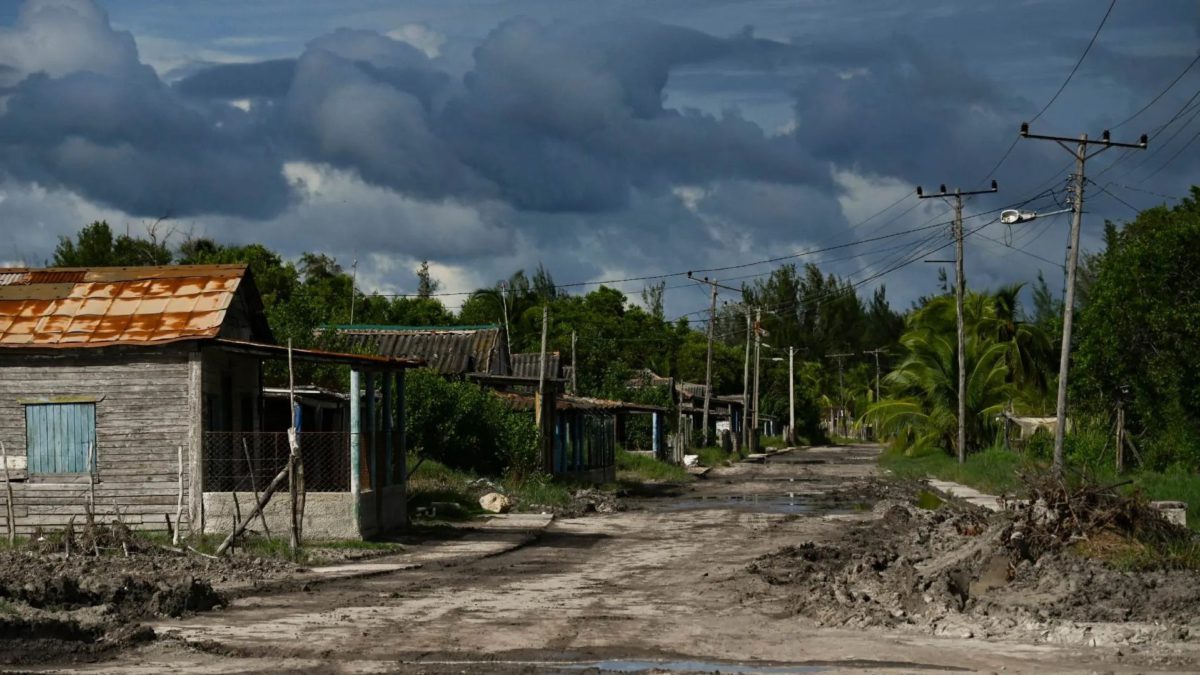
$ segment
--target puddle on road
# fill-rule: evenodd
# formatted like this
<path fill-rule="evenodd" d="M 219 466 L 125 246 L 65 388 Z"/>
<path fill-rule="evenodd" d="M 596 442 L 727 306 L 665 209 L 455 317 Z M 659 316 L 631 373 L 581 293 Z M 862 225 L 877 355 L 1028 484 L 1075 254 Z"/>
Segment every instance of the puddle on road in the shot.
<path fill-rule="evenodd" d="M 787 492 L 780 494 L 721 495 L 706 495 L 687 498 L 659 505 L 662 510 L 673 511 L 712 509 L 727 509 L 771 513 L 798 514 L 847 514 L 858 513 L 870 510 L 874 504 L 866 501 L 858 502 L 833 501 L 821 494 Z"/>
<path fill-rule="evenodd" d="M 690 673 L 716 673 L 742 675 L 801 673 L 811 673 L 826 672 L 829 668 L 802 665 L 774 666 L 719 662 L 693 661 L 647 661 L 625 660 L 608 660 L 589 663 L 574 664 L 569 668 L 578 670 L 595 669 L 605 672 L 635 673 L 644 671 Z"/>

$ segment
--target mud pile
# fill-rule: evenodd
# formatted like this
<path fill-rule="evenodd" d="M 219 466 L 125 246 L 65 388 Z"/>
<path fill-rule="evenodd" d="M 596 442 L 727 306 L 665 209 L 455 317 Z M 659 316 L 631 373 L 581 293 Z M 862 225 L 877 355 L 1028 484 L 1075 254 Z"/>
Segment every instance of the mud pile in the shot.
<path fill-rule="evenodd" d="M 154 632 L 140 622 L 153 617 L 178 617 L 193 612 L 209 610 L 225 602 L 212 586 L 217 582 L 275 577 L 289 573 L 295 566 L 271 560 L 238 557 L 214 559 L 188 553 L 176 553 L 132 535 L 119 524 L 86 528 L 82 534 L 35 536 L 24 549 L 0 552 L 0 663 L 25 663 L 49 659 L 84 659 L 131 642 L 153 639 Z"/>
<path fill-rule="evenodd" d="M 1027 506 L 996 514 L 950 501 L 930 509 L 917 507 L 914 500 L 884 500 L 875 507 L 876 520 L 848 527 L 838 542 L 791 545 L 751 562 L 748 571 L 785 593 L 788 610 L 823 625 L 855 627 L 884 626 L 966 637 L 1002 636 L 1085 644 L 1117 644 L 1188 639 L 1193 631 L 1200 635 L 1195 609 L 1200 600 L 1200 573 L 1189 570 L 1130 571 L 1082 554 L 1080 548 L 1115 536 L 1122 526 L 1151 527 L 1178 538 L 1192 535 L 1161 526 L 1158 516 L 1118 502 L 1103 501 L 1114 508 L 1095 512 L 1134 514 L 1124 525 L 1110 518 L 1094 521 L 1057 512 L 1061 503 L 1036 496 Z"/>

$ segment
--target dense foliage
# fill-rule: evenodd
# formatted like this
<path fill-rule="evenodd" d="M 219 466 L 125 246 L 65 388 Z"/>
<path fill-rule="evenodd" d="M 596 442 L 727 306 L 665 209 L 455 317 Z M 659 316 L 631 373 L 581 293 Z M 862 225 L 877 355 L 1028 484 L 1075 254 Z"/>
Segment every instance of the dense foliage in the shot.
<path fill-rule="evenodd" d="M 1191 197 L 1170 208 L 1164 206 L 1146 210 L 1120 230 L 1110 224 L 1106 231 L 1106 249 L 1088 262 L 1092 272 L 1087 301 L 1080 310 L 1074 355 L 1072 389 L 1073 400 L 1106 419 L 1123 399 L 1127 412 L 1127 426 L 1138 440 L 1142 461 L 1158 469 L 1180 462 L 1192 469 L 1200 468 L 1200 247 L 1200 189 L 1193 187 Z"/>
<path fill-rule="evenodd" d="M 406 385 L 406 426 L 410 447 L 420 455 L 457 469 L 472 470 L 491 475 L 505 474 L 518 479 L 538 472 L 540 459 L 536 443 L 536 431 L 532 413 L 512 412 L 504 401 L 473 383 L 447 380 L 430 370 L 419 369 L 408 373 Z"/>
<path fill-rule="evenodd" d="M 968 451 L 979 450 L 992 442 L 997 418 L 1006 409 L 1020 410 L 1029 401 L 1039 401 L 1045 395 L 1052 356 L 1047 338 L 1036 326 L 1020 319 L 1016 286 L 991 294 L 969 292 L 964 301 L 966 396 L 965 433 Z M 956 304 L 953 297 L 945 295 L 933 298 L 910 314 L 901 342 L 905 354 L 897 367 L 885 377 L 887 396 L 870 408 L 866 419 L 877 426 L 879 432 L 913 449 L 940 447 L 957 453 L 958 379 Z"/>
<path fill-rule="evenodd" d="M 440 286 L 425 261 L 415 270 L 417 291 L 413 296 L 394 297 L 364 293 L 356 287 L 352 273 L 327 254 L 307 253 L 292 261 L 259 244 L 229 245 L 204 238 L 190 238 L 173 249 L 156 225 L 144 235 L 115 235 L 109 225 L 101 221 L 82 228 L 74 239 L 62 238 L 54 254 L 54 265 L 217 264 L 248 263 L 262 297 L 270 325 L 278 341 L 330 349 L 344 348 L 331 333 L 318 330 L 322 326 L 347 323 L 401 325 L 507 325 L 513 352 L 535 351 L 539 348 L 543 307 L 549 309 L 548 348 L 571 364 L 573 335 L 579 394 L 672 406 L 678 401 L 668 390 L 630 388 L 629 381 L 644 369 L 689 382 L 704 383 L 707 352 L 707 311 L 672 320 L 664 315 L 665 284 L 650 285 L 642 292 L 639 306 L 619 290 L 603 286 L 582 294 L 565 293 L 542 266 L 528 276 L 522 269 L 494 287 L 476 290 L 454 314 L 436 296 Z M 810 265 L 800 269 L 790 265 L 775 270 L 764 279 L 745 286 L 743 303 L 765 308 L 761 383 L 761 412 L 783 422 L 788 418 L 788 368 L 782 347 L 796 347 L 797 428 L 801 435 L 819 439 L 821 411 L 842 400 L 852 409 L 863 409 L 873 396 L 874 362 L 862 350 L 895 345 L 904 321 L 889 305 L 882 287 L 864 304 L 851 284 Z M 745 348 L 749 334 L 739 305 L 723 307 L 716 323 L 712 381 L 715 394 L 740 394 L 743 388 Z M 306 367 L 298 375 L 302 380 L 344 386 L 338 369 Z M 824 354 L 835 352 L 854 352 L 840 380 Z M 642 419 L 627 429 L 632 443 L 644 442 L 650 431 Z M 283 373 L 277 367 L 268 371 L 268 378 L 281 378 Z"/>

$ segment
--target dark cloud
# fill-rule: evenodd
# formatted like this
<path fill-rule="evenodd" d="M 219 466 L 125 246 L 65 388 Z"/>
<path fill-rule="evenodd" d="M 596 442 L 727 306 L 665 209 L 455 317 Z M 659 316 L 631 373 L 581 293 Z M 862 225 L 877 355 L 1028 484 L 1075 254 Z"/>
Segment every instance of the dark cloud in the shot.
<path fill-rule="evenodd" d="M 767 135 L 756 125 L 731 112 L 720 116 L 663 108 L 664 89 L 674 67 L 710 62 L 734 62 L 748 68 L 769 68 L 789 54 L 789 46 L 743 34 L 721 39 L 694 30 L 642 21 L 614 21 L 584 28 L 546 27 L 524 18 L 498 26 L 476 49 L 473 68 L 461 83 L 440 70 L 417 48 L 370 31 L 339 30 L 311 41 L 300 59 L 225 65 L 191 74 L 169 89 L 127 52 L 124 70 L 46 75 L 34 71 L 16 88 L 3 120 L 8 171 L 22 178 L 50 179 L 135 214 L 169 210 L 187 213 L 220 212 L 268 217 L 286 204 L 285 186 L 277 173 L 287 157 L 355 170 L 365 181 L 423 199 L 504 199 L 517 209 L 550 212 L 615 210 L 627 206 L 632 189 L 660 191 L 679 183 L 699 183 L 734 178 L 794 184 L 829 184 L 827 170 L 787 139 Z M 128 35 L 109 30 L 104 16 L 77 2 L 20 22 L 15 32 L 50 32 L 65 21 L 89 23 L 93 42 L 126 45 Z M 218 104 L 242 99 L 277 101 L 243 116 Z M 105 160 L 119 162 L 122 174 L 98 175 Z M 181 166 L 164 172 L 173 156 Z M 72 153 L 58 146 L 70 138 Z"/>
<path fill-rule="evenodd" d="M 254 63 L 232 64 L 210 67 L 185 77 L 175 85 L 179 92 L 191 97 L 232 100 L 264 97 L 277 99 L 285 96 L 292 82 L 296 66 L 296 59 L 280 59 Z"/>
<path fill-rule="evenodd" d="M 426 256 L 476 269 L 486 281 L 544 257 L 567 281 L 615 270 L 648 272 L 773 257 L 799 246 L 855 239 L 847 218 L 881 209 L 910 184 L 973 184 L 1013 142 L 1020 121 L 1033 115 L 1057 88 L 1090 37 L 1104 8 L 1081 2 L 987 1 L 933 5 L 868 0 L 849 10 L 844 2 L 777 3 L 772 0 L 589 3 L 576 0 L 528 0 L 488 5 L 428 0 L 385 9 L 364 0 L 334 10 L 304 5 L 280 24 L 281 5 L 207 4 L 205 13 L 236 24 L 246 38 L 280 29 L 292 51 L 260 51 L 273 61 L 180 67 L 167 86 L 140 58 L 131 34 L 111 28 L 104 13 L 85 0 L 32 0 L 0 32 L 0 174 L 86 197 L 137 216 L 205 214 L 204 223 L 237 239 L 355 254 L 354 245 L 404 256 Z M 1121 3 L 1067 92 L 1037 124 L 1049 133 L 1096 132 L 1138 109 L 1194 55 L 1196 4 L 1165 0 L 1142 7 Z M 990 208 L 1033 189 L 1068 159 L 1053 145 L 1020 142 L 998 172 L 1003 194 L 975 201 L 968 209 Z M 1196 173 L 1199 154 L 1183 153 L 1146 188 L 1180 194 Z M 1194 73 L 1128 130 L 1165 121 L 1195 89 Z M 1037 261 L 979 254 L 971 278 L 989 282 Z M 412 22 L 423 22 L 442 45 L 426 52 L 384 34 Z M 884 232 L 920 226 L 944 206 L 928 204 L 895 222 L 874 221 Z M 1192 135 L 1191 129 L 1128 180 L 1134 186 Z M 1097 221 L 1123 206 L 1093 190 L 1088 201 Z M 120 25 L 139 25 L 141 0 L 121 0 Z M 896 274 L 915 287 L 934 270 L 918 264 Z M 195 38 L 190 29 L 172 33 L 147 18 L 145 35 Z M 871 267 L 869 257 L 837 263 L 843 274 Z M 304 41 L 340 23 L 377 30 L 338 30 Z M 1152 197 L 1122 193 L 1132 204 L 1147 206 Z M 154 17 L 184 13 L 155 4 Z M 329 240 L 329 222 L 348 235 Z M 197 49 L 196 59 L 229 57 Z M 319 174 L 302 186 L 296 171 Z"/>

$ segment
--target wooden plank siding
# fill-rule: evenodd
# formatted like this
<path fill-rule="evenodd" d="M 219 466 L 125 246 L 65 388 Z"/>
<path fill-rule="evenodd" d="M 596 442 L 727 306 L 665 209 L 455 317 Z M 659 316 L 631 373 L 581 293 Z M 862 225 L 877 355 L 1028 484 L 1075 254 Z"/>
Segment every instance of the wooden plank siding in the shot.
<path fill-rule="evenodd" d="M 26 401 L 64 397 L 94 397 L 98 483 L 96 489 L 96 515 L 105 522 L 115 519 L 117 503 L 123 519 L 133 527 L 166 530 L 167 514 L 174 521 L 178 494 L 178 445 L 188 449 L 190 425 L 188 352 L 179 347 L 151 351 L 115 352 L 108 350 L 73 350 L 60 356 L 0 355 L 0 436 L 10 457 L 26 457 Z M 84 520 L 88 489 L 87 478 L 74 475 L 38 474 L 31 469 L 14 476 L 14 507 L 19 533 L 28 534 L 36 527 L 50 529 L 65 526 L 73 515 L 78 526 Z M 7 525 L 0 509 L 0 528 Z M 185 462 L 185 486 L 188 482 L 188 466 Z"/>

